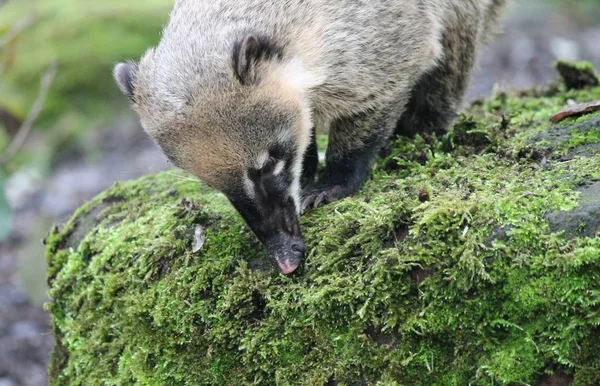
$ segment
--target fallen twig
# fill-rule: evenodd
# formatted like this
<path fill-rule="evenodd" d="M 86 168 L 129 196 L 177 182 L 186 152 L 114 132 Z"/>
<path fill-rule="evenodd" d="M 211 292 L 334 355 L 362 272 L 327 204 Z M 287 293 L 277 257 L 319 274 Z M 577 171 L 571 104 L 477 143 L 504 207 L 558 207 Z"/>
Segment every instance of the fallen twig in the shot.
<path fill-rule="evenodd" d="M 7 45 L 11 42 L 23 32 L 32 25 L 35 19 L 35 13 L 33 12 L 20 20 L 15 24 L 12 27 L 4 36 L 0 38 L 0 49 Z"/>
<path fill-rule="evenodd" d="M 551 117 L 551 121 L 554 123 L 558 123 L 567 118 L 572 117 L 576 117 L 587 114 L 590 114 L 597 111 L 600 111 L 600 101 L 599 101 L 582 104 L 568 105 L 570 106 Z"/>
<path fill-rule="evenodd" d="M 41 84 L 39 93 L 27 117 L 19 129 L 12 142 L 11 143 L 0 157 L 0 165 L 4 165 L 15 156 L 24 144 L 35 122 L 42 111 L 45 101 L 56 74 L 57 72 L 57 62 L 53 61 L 49 66 L 41 78 Z"/>

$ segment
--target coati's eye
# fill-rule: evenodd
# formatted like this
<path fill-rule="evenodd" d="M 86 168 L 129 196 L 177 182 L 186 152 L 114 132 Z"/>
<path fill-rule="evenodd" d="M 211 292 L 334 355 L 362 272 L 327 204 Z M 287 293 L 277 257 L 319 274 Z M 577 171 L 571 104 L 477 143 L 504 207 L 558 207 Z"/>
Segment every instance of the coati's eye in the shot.
<path fill-rule="evenodd" d="M 265 174 L 271 174 L 274 170 L 276 166 L 277 162 L 275 158 L 273 157 L 269 157 L 267 161 L 261 170 L 262 173 Z"/>
<path fill-rule="evenodd" d="M 262 176 L 266 176 L 274 173 L 278 165 L 277 160 L 273 157 L 269 157 L 260 169 L 256 168 L 248 168 L 248 175 L 251 179 L 256 180 Z"/>

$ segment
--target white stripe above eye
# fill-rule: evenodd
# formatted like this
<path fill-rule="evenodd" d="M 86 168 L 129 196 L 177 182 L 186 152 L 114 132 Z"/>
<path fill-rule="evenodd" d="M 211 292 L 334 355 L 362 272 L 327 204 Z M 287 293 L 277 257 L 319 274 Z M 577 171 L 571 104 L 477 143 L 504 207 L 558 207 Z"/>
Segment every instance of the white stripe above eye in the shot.
<path fill-rule="evenodd" d="M 259 155 L 256 160 L 256 164 L 255 165 L 256 169 L 260 169 L 259 170 L 263 168 L 267 162 L 269 158 L 269 152 L 267 151 L 265 151 Z"/>
<path fill-rule="evenodd" d="M 254 200 L 256 196 L 255 185 L 252 181 L 248 176 L 246 172 L 245 174 L 244 172 L 243 181 L 244 188 L 247 194 L 250 199 Z"/>
<path fill-rule="evenodd" d="M 280 174 L 284 169 L 285 165 L 285 162 L 283 161 L 279 161 L 276 165 L 274 169 L 273 174 L 276 176 Z"/>

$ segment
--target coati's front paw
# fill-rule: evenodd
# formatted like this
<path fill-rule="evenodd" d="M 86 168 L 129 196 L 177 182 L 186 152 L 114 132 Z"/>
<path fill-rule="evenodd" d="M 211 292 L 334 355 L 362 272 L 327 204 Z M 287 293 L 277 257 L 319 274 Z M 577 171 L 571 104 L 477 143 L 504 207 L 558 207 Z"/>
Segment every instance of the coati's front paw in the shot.
<path fill-rule="evenodd" d="M 308 187 L 303 194 L 301 212 L 303 214 L 311 210 L 333 202 L 346 197 L 354 193 L 353 189 L 340 185 L 333 185 L 329 186 L 318 186 Z"/>

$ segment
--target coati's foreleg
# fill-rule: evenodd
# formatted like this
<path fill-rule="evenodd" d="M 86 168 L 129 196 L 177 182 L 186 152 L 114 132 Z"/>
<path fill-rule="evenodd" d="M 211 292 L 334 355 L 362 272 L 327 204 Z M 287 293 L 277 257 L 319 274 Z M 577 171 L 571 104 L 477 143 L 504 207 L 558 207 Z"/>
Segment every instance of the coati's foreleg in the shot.
<path fill-rule="evenodd" d="M 318 149 L 316 139 L 316 128 L 313 128 L 310 143 L 308 148 L 304 156 L 303 163 L 303 167 L 301 179 L 301 185 L 304 187 L 309 185 L 313 183 L 318 169 L 319 164 L 318 153 Z"/>
<path fill-rule="evenodd" d="M 370 174 L 372 162 L 393 131 L 396 122 L 400 114 L 397 110 L 391 108 L 385 111 L 366 113 L 361 113 L 351 117 L 338 119 L 331 124 L 325 167 L 316 183 L 307 187 L 304 191 L 302 209 L 304 211 L 335 201 L 353 194 L 357 191 Z"/>
<path fill-rule="evenodd" d="M 436 67 L 424 73 L 413 88 L 409 99 L 398 98 L 394 107 L 390 107 L 385 113 L 360 114 L 350 118 L 341 119 L 333 123 L 330 133 L 326 167 L 317 183 L 305 190 L 303 205 L 303 210 L 323 205 L 355 193 L 370 173 L 372 161 L 394 130 L 397 135 L 413 135 L 417 133 L 442 133 L 446 131 L 454 119 L 468 84 L 480 38 L 478 32 L 480 20 L 470 17 L 469 9 L 465 8 L 459 24 L 447 26 L 442 36 L 444 55 L 440 60 Z M 394 111 L 404 113 L 395 115 Z M 372 133 L 369 137 L 364 134 Z"/>
<path fill-rule="evenodd" d="M 422 75 L 412 92 L 411 98 L 404 113 L 397 124 L 395 135 L 410 136 L 420 133 L 431 133 L 444 134 L 455 118 L 468 85 L 475 58 L 477 44 L 476 19 L 471 26 L 463 24 L 454 28 L 447 28 L 442 37 L 442 42 L 444 49 L 444 57 L 435 68 Z M 464 18 L 466 22 L 469 18 Z"/>

